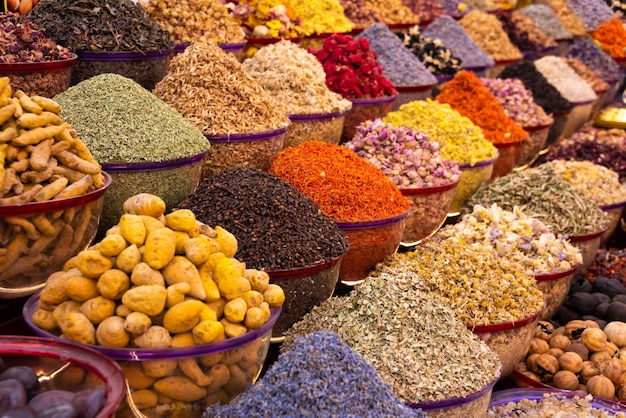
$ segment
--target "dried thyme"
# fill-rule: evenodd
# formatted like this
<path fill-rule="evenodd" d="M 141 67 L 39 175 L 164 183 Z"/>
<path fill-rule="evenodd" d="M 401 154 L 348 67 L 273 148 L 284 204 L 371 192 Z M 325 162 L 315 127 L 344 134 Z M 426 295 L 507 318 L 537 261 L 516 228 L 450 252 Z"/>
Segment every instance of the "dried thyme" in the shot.
<path fill-rule="evenodd" d="M 225 52 L 214 43 L 194 43 L 171 60 L 167 75 L 155 86 L 154 94 L 172 106 L 203 133 L 209 135 L 221 135 L 255 133 L 276 130 L 287 126 L 289 122 L 284 108 L 278 106 L 268 92 L 264 90 L 260 83 L 250 77 L 233 55 Z"/>
<path fill-rule="evenodd" d="M 523 212 L 548 224 L 554 233 L 572 236 L 593 233 L 605 229 L 608 225 L 609 220 L 593 199 L 587 197 L 564 180 L 548 165 L 543 164 L 539 167 L 512 173 L 497 179 L 489 184 L 483 184 L 475 194 L 467 201 L 466 206 L 471 209 L 475 204 L 490 205 L 494 203 L 506 210 L 512 210 L 516 205 Z"/>
<path fill-rule="evenodd" d="M 80 137 L 87 145 L 97 161 L 105 164 L 127 163 L 160 162 L 183 158 L 202 153 L 209 148 L 206 138 L 177 112 L 134 81 L 116 74 L 102 74 L 79 83 L 53 98 L 62 106 L 62 118 L 76 129 Z"/>
<path fill-rule="evenodd" d="M 291 329 L 281 350 L 285 351 L 292 345 L 295 338 L 316 331 L 327 330 L 338 334 L 351 348 L 362 356 L 393 389 L 402 400 L 415 403 L 467 396 L 484 388 L 499 377 L 501 365 L 496 354 L 476 336 L 472 334 L 443 301 L 433 294 L 418 288 L 415 274 L 407 270 L 392 275 L 383 273 L 356 286 L 348 296 L 331 298 L 315 308 Z"/>

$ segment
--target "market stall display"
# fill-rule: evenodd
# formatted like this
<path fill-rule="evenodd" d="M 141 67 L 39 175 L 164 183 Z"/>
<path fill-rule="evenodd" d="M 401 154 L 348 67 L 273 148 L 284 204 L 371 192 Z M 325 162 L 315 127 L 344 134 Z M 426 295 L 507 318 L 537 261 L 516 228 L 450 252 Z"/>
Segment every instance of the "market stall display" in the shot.
<path fill-rule="evenodd" d="M 540 3 L 548 4 L 562 25 L 574 36 L 574 40 L 584 38 L 587 32 L 584 21 L 570 8 L 567 0 L 544 0 Z"/>
<path fill-rule="evenodd" d="M 444 85 L 440 92 L 435 98 L 438 102 L 448 104 L 462 115 L 468 118 L 483 131 L 484 137 L 498 149 L 499 156 L 494 165 L 491 177 L 493 179 L 507 174 L 518 164 L 523 146 L 529 135 L 525 130 L 512 119 L 508 117 L 504 110 L 498 101 L 482 83 L 478 77 L 472 72 L 464 70 L 460 72 L 451 80 Z"/>
<path fill-rule="evenodd" d="M 567 0 L 568 5 L 585 24 L 585 27 L 588 32 L 596 31 L 600 25 L 616 17 L 614 13 L 604 0 Z"/>
<path fill-rule="evenodd" d="M 360 354 L 392 388 L 399 398 L 419 408 L 421 404 L 440 403 L 441 407 L 428 413 L 428 417 L 448 417 L 483 416 L 494 383 L 500 376 L 501 364 L 496 354 L 482 341 L 474 336 L 443 301 L 434 294 L 415 285 L 414 273 L 406 271 L 392 274 L 381 272 L 355 287 L 348 296 L 331 298 L 314 309 L 293 327 L 281 349 L 288 352 L 298 337 L 317 331 L 326 330 L 338 334 L 352 349 Z M 472 395 L 478 392 L 483 395 L 475 399 Z M 440 373 L 443 367 L 448 371 L 444 374 Z"/>
<path fill-rule="evenodd" d="M 394 25 L 401 27 L 404 25 L 411 25 L 418 24 L 420 20 L 419 16 L 412 11 L 402 0 L 364 0 L 367 8 L 373 11 L 378 18 L 377 20 L 388 25 Z"/>
<path fill-rule="evenodd" d="M 14 89 L 18 89 L 29 95 L 38 95 L 50 98 L 66 90 L 70 85 L 72 68 L 76 61 L 76 55 L 66 48 L 58 45 L 47 35 L 46 31 L 26 19 L 20 18 L 18 14 L 1 13 L 2 23 L 0 27 L 0 37 L 4 40 L 0 49 L 0 77 L 8 77 Z"/>
<path fill-rule="evenodd" d="M 139 413 L 149 417 L 170 416 L 180 413 L 190 417 L 199 417 L 206 406 L 219 401 L 228 402 L 255 381 L 267 354 L 272 327 L 279 315 L 285 296 L 279 285 L 270 284 L 266 272 L 245 268 L 245 264 L 233 257 L 238 242 L 233 235 L 218 226 L 214 229 L 198 221 L 192 211 L 183 208 L 166 213 L 166 203 L 156 195 L 138 194 L 124 202 L 124 212 L 119 221 L 97 245 L 80 252 L 65 264 L 65 269 L 52 273 L 42 291 L 30 298 L 24 309 L 24 317 L 35 334 L 62 341 L 68 340 L 96 349 L 119 363 L 128 382 L 129 393 L 126 405 L 115 415 L 132 417 Z"/>
<path fill-rule="evenodd" d="M 423 26 L 426 26 L 434 20 L 439 17 L 446 14 L 444 7 L 436 0 L 403 0 L 403 4 L 407 6 L 412 10 L 414 14 L 418 16 L 418 21 L 416 22 Z"/>
<path fill-rule="evenodd" d="M 313 202 L 305 197 L 295 188 L 276 176 L 251 167 L 238 167 L 217 174 L 202 180 L 195 192 L 182 202 L 178 207 L 192 210 L 199 221 L 211 225 L 219 225 L 234 234 L 238 241 L 235 257 L 246 263 L 246 267 L 268 272 L 270 282 L 280 284 L 286 294 L 282 314 L 272 330 L 273 337 L 279 337 L 294 323 L 313 307 L 332 295 L 338 280 L 340 263 L 348 250 L 348 240 L 338 229 L 334 220 L 323 214 Z"/>
<path fill-rule="evenodd" d="M 621 19 L 616 17 L 600 24 L 594 30 L 589 32 L 589 34 L 595 41 L 599 43 L 600 47 L 622 66 L 626 58 L 626 52 L 623 50 L 626 45 L 626 29 L 623 27 Z"/>
<path fill-rule="evenodd" d="M 540 51 L 556 46 L 556 41 L 537 28 L 532 19 L 519 14 L 513 15 L 507 11 L 499 10 L 494 13 L 502 25 L 503 30 L 506 32 L 512 44 L 516 46 L 524 55 L 524 57 L 535 57 Z M 533 35 L 531 37 L 531 30 Z"/>
<path fill-rule="evenodd" d="M 346 113 L 352 106 L 351 102 L 340 95 L 330 90 L 326 84 L 326 75 L 322 66 L 315 56 L 294 43 L 284 40 L 263 48 L 243 63 L 244 70 L 259 83 L 278 105 L 283 106 L 290 119 L 283 143 L 283 148 L 297 145 L 309 140 L 318 140 L 338 144 L 341 138 Z"/>
<path fill-rule="evenodd" d="M 348 33 L 356 26 L 346 16 L 339 0 L 318 0 L 314 3 L 303 0 L 290 0 L 289 4 L 293 9 L 294 13 L 299 17 L 304 37 L 303 41 L 306 46 L 307 37 L 329 33 Z"/>
<path fill-rule="evenodd" d="M 52 39 L 78 55 L 78 59 L 72 70 L 71 86 L 102 73 L 116 73 L 132 79 L 150 91 L 167 72 L 168 58 L 172 51 L 173 43 L 170 39 L 169 33 L 148 17 L 142 6 L 130 0 L 117 0 L 111 3 L 105 0 L 91 0 L 79 3 L 66 0 L 52 0 L 41 3 L 28 14 L 28 19 L 45 29 Z"/>
<path fill-rule="evenodd" d="M 514 12 L 516 14 L 520 14 L 532 19 L 535 24 L 539 29 L 552 38 L 558 41 L 570 40 L 574 36 L 559 19 L 554 11 L 550 6 L 543 4 L 533 4 L 521 8 Z"/>

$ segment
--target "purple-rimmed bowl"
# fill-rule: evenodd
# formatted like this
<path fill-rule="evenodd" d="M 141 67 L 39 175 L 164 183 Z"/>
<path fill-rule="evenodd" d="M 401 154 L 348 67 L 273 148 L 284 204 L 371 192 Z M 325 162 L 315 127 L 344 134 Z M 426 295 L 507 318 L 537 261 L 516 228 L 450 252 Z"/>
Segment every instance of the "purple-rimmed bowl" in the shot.
<path fill-rule="evenodd" d="M 398 94 L 391 96 L 387 96 L 375 98 L 353 99 L 349 99 L 352 103 L 352 108 L 346 114 L 340 143 L 344 143 L 350 141 L 354 136 L 357 130 L 358 125 L 368 120 L 374 120 L 377 118 L 382 118 L 390 112 L 393 106 L 394 101 L 398 98 Z"/>
<path fill-rule="evenodd" d="M 345 112 L 343 113 L 297 114 L 292 114 L 288 116 L 291 123 L 287 129 L 284 139 L 283 148 L 293 147 L 308 141 L 315 140 L 335 144 L 340 142 L 345 120 Z"/>

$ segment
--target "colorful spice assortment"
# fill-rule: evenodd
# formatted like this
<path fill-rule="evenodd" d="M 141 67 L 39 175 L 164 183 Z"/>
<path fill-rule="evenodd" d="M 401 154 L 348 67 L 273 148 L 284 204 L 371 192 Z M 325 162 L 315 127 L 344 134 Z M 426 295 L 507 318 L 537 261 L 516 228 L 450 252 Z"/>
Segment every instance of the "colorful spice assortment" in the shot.
<path fill-rule="evenodd" d="M 441 186 L 457 182 L 459 178 L 459 172 L 457 164 L 444 159 L 439 155 L 439 144 L 429 139 L 427 135 L 409 128 L 401 127 L 396 127 L 379 119 L 368 121 L 358 126 L 357 132 L 352 140 L 343 145 L 355 152 L 360 157 L 379 167 L 399 188 L 428 188 Z"/>
<path fill-rule="evenodd" d="M 0 63 L 7 64 L 45 62 L 62 60 L 66 60 L 72 57 L 71 53 L 67 48 L 57 45 L 55 41 L 49 37 L 45 30 L 36 25 L 28 19 L 20 18 L 18 14 L 10 13 L 0 14 L 2 21 L 2 25 L 0 25 L 0 38 L 4 40 L 0 45 Z"/>
<path fill-rule="evenodd" d="M 583 127 L 571 136 L 560 141 L 556 146 L 551 148 L 545 158 L 548 162 L 554 159 L 559 159 L 579 161 L 589 161 L 606 167 L 618 173 L 619 181 L 626 182 L 626 132 L 620 129 L 601 129 L 588 125 Z"/>
<path fill-rule="evenodd" d="M 344 13 L 343 8 L 338 0 L 289 0 L 289 3 L 300 20 L 304 35 L 327 33 L 337 33 L 350 32 L 354 27 L 354 23 L 349 20 Z"/>
<path fill-rule="evenodd" d="M 115 164 L 153 162 L 160 162 L 178 159 L 201 153 L 210 148 L 203 134 L 180 114 L 134 81 L 116 74 L 103 74 L 79 83 L 54 98 L 61 105 L 63 118 L 77 130 L 99 163 Z"/>
<path fill-rule="evenodd" d="M 542 47 L 542 46 L 530 39 L 528 31 L 523 29 L 514 22 L 511 14 L 507 11 L 499 10 L 494 13 L 502 25 L 503 30 L 506 32 L 512 44 L 516 46 L 522 53 L 533 52 L 538 52 Z M 533 23 L 531 19 L 531 24 Z"/>
<path fill-rule="evenodd" d="M 326 84 L 326 75 L 322 66 L 315 56 L 290 41 L 284 40 L 280 42 L 262 47 L 253 57 L 243 61 L 243 67 L 247 74 L 257 80 L 276 102 L 285 107 L 288 115 L 332 113 L 344 113 L 351 107 L 351 103 L 339 94 L 331 91 Z"/>
<path fill-rule="evenodd" d="M 457 57 L 461 60 L 463 68 L 480 68 L 489 67 L 494 65 L 494 60 L 476 43 L 459 23 L 450 16 L 442 16 L 427 26 L 422 35 L 435 39 L 440 39 L 442 43 L 445 47 L 449 48 L 453 55 Z"/>
<path fill-rule="evenodd" d="M 289 349 L 297 337 L 317 331 L 326 330 L 336 333 L 356 352 L 360 354 L 393 389 L 397 396 L 404 401 L 417 403 L 465 396 L 480 391 L 499 377 L 501 366 L 497 355 L 467 329 L 454 313 L 441 299 L 417 285 L 412 269 L 398 270 L 392 274 L 382 273 L 355 287 L 347 297 L 333 297 L 315 308 L 291 329 L 283 347 Z M 455 418 L 465 416 L 479 416 L 483 412 L 472 409 L 467 405 L 462 414 L 447 415 Z"/>
<path fill-rule="evenodd" d="M 318 415 L 323 413 L 329 416 L 390 416 L 406 418 L 413 417 L 418 418 L 425 417 L 423 412 L 409 408 L 397 396 L 390 385 L 383 380 L 372 366 L 335 333 L 322 330 L 297 337 L 287 351 L 283 351 L 265 374 L 250 388 L 227 405 L 214 405 L 207 409 L 203 416 L 209 418 L 255 416 L 302 416 L 306 413 Z"/>
<path fill-rule="evenodd" d="M 572 10 L 582 19 L 585 24 L 586 30 L 589 32 L 597 30 L 599 26 L 615 17 L 614 13 L 604 0 L 567 0 L 567 3 Z"/>
<path fill-rule="evenodd" d="M 401 40 L 405 48 L 412 52 L 434 76 L 455 75 L 461 68 L 462 61 L 452 54 L 451 50 L 443 45 L 442 41 L 438 39 L 432 39 L 419 33 L 421 28 L 417 25 L 412 27 L 406 32 L 400 32 L 396 34 Z"/>
<path fill-rule="evenodd" d="M 274 159 L 269 171 L 285 180 L 320 207 L 323 213 L 338 222 L 367 221 L 390 217 L 405 213 L 410 207 L 410 202 L 402 195 L 397 187 L 379 168 L 362 159 L 354 152 L 342 146 L 315 141 L 309 141 L 297 146 L 284 149 Z"/>
<path fill-rule="evenodd" d="M 538 70 L 532 62 L 520 62 L 509 65 L 500 73 L 498 77 L 504 79 L 508 79 L 512 78 L 519 79 L 523 82 L 525 87 L 532 92 L 533 97 L 536 103 L 543 108 L 546 113 L 558 113 L 570 110 L 574 106 L 571 102 L 565 99 L 560 93 Z"/>
<path fill-rule="evenodd" d="M 585 27 L 585 23 L 583 21 L 570 7 L 567 0 L 548 0 L 545 4 L 549 5 L 559 20 L 568 31 L 575 37 L 581 37 L 585 36 L 587 31 Z"/>
<path fill-rule="evenodd" d="M 602 23 L 594 30 L 589 32 L 589 35 L 599 43 L 602 49 L 608 53 L 612 57 L 618 59 L 622 59 L 626 58 L 626 29 L 623 27 L 621 19 L 616 17 Z"/>
<path fill-rule="evenodd" d="M 251 78 L 234 56 L 225 52 L 214 43 L 194 43 L 182 53 L 172 58 L 167 75 L 155 87 L 154 94 L 174 108 L 202 132 L 209 135 L 222 135 L 270 131 L 286 127 L 289 122 L 284 110 L 275 103 L 270 94 L 265 91 L 258 82 Z"/>
<path fill-rule="evenodd" d="M 594 201 L 599 205 L 609 205 L 624 202 L 626 202 L 626 186 L 620 183 L 617 173 L 608 168 L 589 161 L 575 161 L 553 160 L 544 164 L 551 165 L 555 173 L 561 176 L 569 183 L 583 194 Z"/>
<path fill-rule="evenodd" d="M 288 38 L 299 37 L 304 33 L 299 17 L 293 9 L 290 3 L 279 0 L 243 0 L 245 1 L 229 2 L 227 7 L 232 11 L 233 17 L 235 17 L 248 37 L 257 38 L 274 38 L 283 37 Z"/>
<path fill-rule="evenodd" d="M 579 60 L 575 58 L 562 57 L 563 61 L 575 71 L 591 88 L 595 92 L 605 92 L 610 88 L 609 84 L 596 74 L 594 71 Z"/>
<path fill-rule="evenodd" d="M 390 113 L 382 120 L 396 126 L 403 126 L 412 128 L 427 135 L 431 138 L 436 138 L 440 145 L 440 153 L 443 158 L 462 164 L 474 165 L 479 162 L 493 159 L 498 155 L 497 150 L 484 136 L 482 130 L 468 118 L 463 116 L 457 111 L 451 108 L 449 104 L 443 104 L 429 99 L 425 101 L 414 101 L 402 105 L 399 110 Z"/>
<path fill-rule="evenodd" d="M 612 83 L 620 80 L 623 76 L 623 72 L 618 64 L 589 37 L 576 37 L 570 44 L 565 54 L 566 57 L 578 59 L 606 82 Z"/>
<path fill-rule="evenodd" d="M 28 19 L 40 27 L 45 29 L 51 38 L 55 40 L 58 44 L 69 48 L 74 51 L 128 51 L 145 52 L 171 49 L 173 45 L 168 32 L 160 27 L 157 23 L 149 19 L 142 6 L 130 0 L 87 0 L 79 2 L 72 0 L 50 0 L 41 3 L 28 14 Z"/>
<path fill-rule="evenodd" d="M 553 233 L 571 236 L 588 234 L 603 230 L 608 226 L 608 219 L 593 199 L 587 197 L 558 175 L 551 166 L 543 164 L 535 168 L 514 172 L 499 178 L 487 185 L 482 186 L 467 202 L 467 206 L 471 208 L 478 204 L 485 206 L 494 203 L 506 210 L 513 210 L 516 206 L 524 213 L 549 225 Z"/>
<path fill-rule="evenodd" d="M 338 34 L 333 34 L 324 41 L 322 49 L 316 51 L 310 50 L 322 64 L 326 75 L 326 85 L 333 91 L 348 99 L 373 98 L 392 96 L 397 93 L 393 85 L 383 74 L 383 70 L 376 60 L 376 53 L 371 50 L 367 39 L 356 39 L 350 35 Z"/>
<path fill-rule="evenodd" d="M 460 19 L 459 23 L 478 46 L 482 49 L 492 58 L 496 61 L 522 59 L 523 56 L 519 49 L 512 43 L 499 20 L 495 15 L 479 10 L 472 10 Z"/>
<path fill-rule="evenodd" d="M 369 42 L 370 48 L 376 55 L 376 60 L 383 69 L 383 75 L 396 87 L 419 86 L 435 85 L 437 80 L 418 58 L 405 47 L 400 39 L 385 25 L 381 23 L 375 23 L 356 36 L 356 39 L 365 39 Z"/>
<path fill-rule="evenodd" d="M 545 4 L 532 4 L 521 8 L 514 13 L 519 13 L 532 19 L 537 27 L 549 36 L 557 40 L 570 39 L 572 38 L 572 34 L 561 22 L 551 7 Z"/>
<path fill-rule="evenodd" d="M 528 134 L 520 126 L 507 116 L 498 101 L 482 83 L 478 77 L 472 72 L 464 70 L 456 75 L 451 81 L 445 83 L 441 91 L 436 97 L 437 102 L 448 104 L 462 115 L 467 117 L 475 124 L 481 128 L 486 139 L 495 144 L 513 143 L 527 140 Z"/>
<path fill-rule="evenodd" d="M 543 126 L 552 123 L 553 118 L 549 115 L 538 105 L 534 101 L 533 95 L 524 85 L 521 80 L 512 78 L 506 79 L 502 79 L 480 78 L 482 83 L 496 99 L 508 117 L 513 120 L 522 127 L 530 127 Z"/>
<path fill-rule="evenodd" d="M 170 3 L 157 0 L 143 0 L 139 2 L 145 9 L 149 17 L 170 33 L 171 40 L 179 44 L 187 44 L 193 42 L 237 43 L 244 41 L 244 33 L 239 24 L 222 2 L 214 0 L 182 0 L 175 3 Z"/>
<path fill-rule="evenodd" d="M 552 56 L 546 56 L 534 61 L 535 68 L 544 76 L 547 81 L 557 89 L 563 98 L 573 103 L 589 102 L 597 99 L 597 96 L 589 84 L 582 78 L 565 62 L 560 57 Z"/>
<path fill-rule="evenodd" d="M 411 9 L 404 4 L 402 0 L 365 0 L 366 6 L 376 14 L 381 22 L 388 24 L 396 24 L 419 23 L 419 16 L 414 13 Z"/>
<path fill-rule="evenodd" d="M 180 204 L 180 208 L 191 209 L 200 221 L 210 225 L 219 225 L 231 232 L 238 238 L 237 258 L 245 262 L 249 267 L 264 270 L 278 270 L 298 268 L 325 262 L 344 254 L 347 249 L 347 240 L 337 228 L 333 220 L 319 211 L 312 201 L 306 198 L 295 188 L 276 176 L 250 167 L 238 167 L 217 174 L 202 180 L 195 192 Z"/>
<path fill-rule="evenodd" d="M 549 231 L 549 227 L 538 219 L 528 216 L 516 207 L 511 211 L 502 209 L 496 203 L 488 207 L 476 205 L 471 213 L 465 214 L 459 222 L 455 224 L 448 225 L 438 231 L 436 236 L 445 239 L 455 237 L 468 243 L 479 242 L 491 245 L 501 257 L 505 257 L 516 261 L 522 264 L 527 274 L 536 275 L 548 274 L 570 270 L 583 262 L 579 251 L 561 236 L 557 236 Z"/>
<path fill-rule="evenodd" d="M 340 0 L 340 3 L 344 10 L 345 16 L 354 24 L 356 28 L 364 28 L 374 23 L 379 20 L 375 12 L 366 6 L 365 0 Z"/>
<path fill-rule="evenodd" d="M 521 36 L 522 40 L 524 37 L 523 33 L 526 32 L 529 42 L 538 46 L 540 51 L 558 46 L 556 40 L 542 30 L 538 28 L 534 21 L 530 18 L 518 12 L 513 12 L 510 16 L 510 20 L 516 29 L 521 32 Z M 517 43 L 512 39 L 513 43 L 517 45 Z M 499 15 L 506 15 L 502 13 Z"/>

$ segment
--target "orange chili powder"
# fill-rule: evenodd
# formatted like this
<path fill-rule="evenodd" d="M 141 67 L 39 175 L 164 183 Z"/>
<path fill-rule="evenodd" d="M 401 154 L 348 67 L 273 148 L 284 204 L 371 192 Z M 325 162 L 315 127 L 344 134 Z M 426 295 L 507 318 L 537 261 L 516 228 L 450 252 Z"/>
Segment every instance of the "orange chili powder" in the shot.
<path fill-rule="evenodd" d="M 464 70 L 457 73 L 453 79 L 444 84 L 442 90 L 435 98 L 438 102 L 447 104 L 481 128 L 486 139 L 495 144 L 500 144 L 520 142 L 528 138 L 528 133 L 519 125 L 507 116 L 497 100 L 474 73 Z"/>
<path fill-rule="evenodd" d="M 590 31 L 589 34 L 593 39 L 600 43 L 601 48 L 614 58 L 626 58 L 626 54 L 625 50 L 626 46 L 626 30 L 623 26 L 621 21 L 618 17 L 604 22 L 597 27 L 595 31 Z"/>
<path fill-rule="evenodd" d="M 286 148 L 276 155 L 268 171 L 278 176 L 293 186 L 319 206 L 323 213 L 339 222 L 368 221 L 400 215 L 408 211 L 412 204 L 400 191 L 398 187 L 378 168 L 360 157 L 353 151 L 345 147 L 319 141 L 307 141 L 297 146 Z"/>

